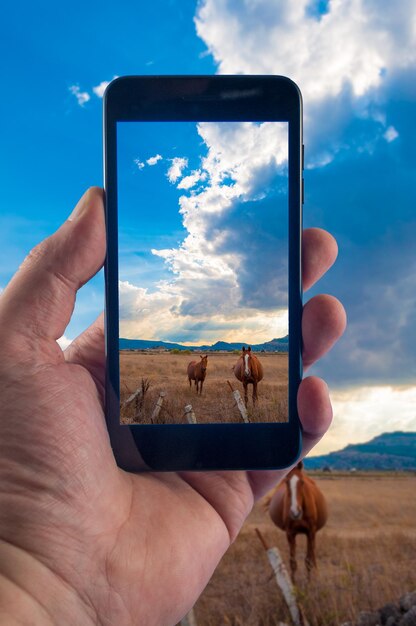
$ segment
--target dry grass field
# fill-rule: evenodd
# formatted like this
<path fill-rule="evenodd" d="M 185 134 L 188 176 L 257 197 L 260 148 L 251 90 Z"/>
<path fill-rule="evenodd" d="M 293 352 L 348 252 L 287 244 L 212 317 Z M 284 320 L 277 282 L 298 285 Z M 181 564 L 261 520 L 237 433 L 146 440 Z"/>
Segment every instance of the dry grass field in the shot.
<path fill-rule="evenodd" d="M 298 536 L 298 568 L 297 593 L 311 626 L 340 626 L 344 621 L 355 619 L 360 611 L 377 609 L 389 601 L 396 601 L 404 592 L 416 589 L 416 475 L 386 476 L 382 474 L 368 475 L 335 475 L 315 477 L 329 504 L 330 514 L 327 526 L 317 534 L 317 555 L 319 571 L 308 585 L 304 564 L 306 537 Z M 289 569 L 288 549 L 284 533 L 275 527 L 259 502 L 252 512 L 235 543 L 231 546 L 195 607 L 195 613 L 198 626 L 277 626 L 281 620 L 291 624 L 281 593 L 276 584 L 265 553 L 255 534 L 255 526 L 259 528 L 269 543 L 278 547 L 286 564 Z"/>
<path fill-rule="evenodd" d="M 187 373 L 187 365 L 193 360 L 199 360 L 199 354 L 148 353 L 140 352 L 120 351 L 121 404 L 140 386 L 142 379 L 148 380 L 149 386 L 143 401 L 134 402 L 121 411 L 121 419 L 123 423 L 151 423 L 150 417 L 161 391 L 165 392 L 163 404 L 156 423 L 186 423 L 184 407 L 191 404 L 195 413 L 198 423 L 229 422 L 241 422 L 242 419 L 227 381 L 231 382 L 234 388 L 239 390 L 243 398 L 243 386 L 235 377 L 231 369 L 238 359 L 239 354 L 209 353 L 206 378 L 204 382 L 202 396 L 197 395 L 194 383 L 190 389 Z M 263 353 L 258 355 L 264 369 L 264 378 L 258 385 L 258 403 L 254 409 L 251 401 L 252 385 L 248 386 L 249 392 L 248 415 L 251 422 L 287 421 L 288 404 L 288 360 L 287 353 Z"/>

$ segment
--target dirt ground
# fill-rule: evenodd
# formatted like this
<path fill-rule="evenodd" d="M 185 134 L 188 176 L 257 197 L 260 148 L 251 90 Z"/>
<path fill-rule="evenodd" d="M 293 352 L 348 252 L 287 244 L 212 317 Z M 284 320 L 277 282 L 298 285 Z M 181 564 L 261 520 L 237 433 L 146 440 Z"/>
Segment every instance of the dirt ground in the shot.
<path fill-rule="evenodd" d="M 232 368 L 239 358 L 238 354 L 208 353 L 208 366 L 201 396 L 197 395 L 194 383 L 190 389 L 187 373 L 187 366 L 193 360 L 199 360 L 199 354 L 146 353 L 140 352 L 120 351 L 121 405 L 143 382 L 149 385 L 142 402 L 140 398 L 121 410 L 121 421 L 125 423 L 186 423 L 185 406 L 192 405 L 198 423 L 242 422 L 242 418 L 228 384 L 227 379 L 244 397 L 242 384 L 234 376 Z M 252 385 L 249 386 L 248 417 L 251 422 L 282 422 L 287 420 L 288 402 L 288 353 L 262 353 L 258 355 L 264 369 L 264 378 L 258 385 L 258 403 L 253 408 L 252 397 Z M 165 392 L 162 408 L 156 421 L 152 422 L 151 416 L 161 392 Z"/>
<path fill-rule="evenodd" d="M 340 626 L 344 621 L 355 619 L 360 611 L 374 610 L 391 601 L 396 601 L 404 592 L 416 590 L 416 475 L 385 476 L 381 474 L 359 476 L 318 476 L 316 480 L 327 499 L 329 507 L 328 524 L 317 534 L 317 550 L 318 570 L 308 584 L 304 563 L 307 539 L 298 536 L 298 574 L 296 591 L 311 626 Z M 281 592 L 277 586 L 265 552 L 256 535 L 255 528 L 259 528 L 270 545 L 276 545 L 289 569 L 288 549 L 285 534 L 274 526 L 260 502 L 253 510 L 237 539 L 223 558 L 213 577 L 194 608 L 198 626 L 272 626 L 284 621 L 291 623 Z"/>

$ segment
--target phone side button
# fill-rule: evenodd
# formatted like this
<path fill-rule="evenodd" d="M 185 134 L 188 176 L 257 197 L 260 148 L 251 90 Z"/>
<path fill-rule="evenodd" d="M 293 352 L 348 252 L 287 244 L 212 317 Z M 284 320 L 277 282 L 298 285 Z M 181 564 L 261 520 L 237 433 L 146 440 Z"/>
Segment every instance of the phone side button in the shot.
<path fill-rule="evenodd" d="M 302 144 L 302 170 L 304 170 L 304 156 L 305 148 L 304 144 Z"/>

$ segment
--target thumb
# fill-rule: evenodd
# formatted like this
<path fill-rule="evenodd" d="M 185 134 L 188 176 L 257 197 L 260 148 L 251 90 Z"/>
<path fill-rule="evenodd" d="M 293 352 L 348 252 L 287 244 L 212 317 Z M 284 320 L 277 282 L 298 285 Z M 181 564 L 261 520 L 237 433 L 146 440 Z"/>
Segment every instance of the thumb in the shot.
<path fill-rule="evenodd" d="M 0 336 L 4 346 L 11 340 L 14 347 L 24 342 L 25 348 L 37 348 L 46 341 L 56 341 L 63 333 L 70 320 L 74 307 L 77 290 L 97 272 L 103 264 L 105 256 L 105 228 L 103 198 L 103 190 L 92 186 L 82 197 L 68 220 L 51 236 L 43 241 L 32 250 L 6 288 L 0 300 Z"/>

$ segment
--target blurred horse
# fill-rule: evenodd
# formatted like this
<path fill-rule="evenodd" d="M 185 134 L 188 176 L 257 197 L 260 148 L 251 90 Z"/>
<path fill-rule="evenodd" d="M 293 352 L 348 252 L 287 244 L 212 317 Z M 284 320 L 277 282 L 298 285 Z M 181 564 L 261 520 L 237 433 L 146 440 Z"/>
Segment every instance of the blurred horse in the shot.
<path fill-rule="evenodd" d="M 208 355 L 200 357 L 200 362 L 194 361 L 190 362 L 188 366 L 187 371 L 190 387 L 192 386 L 192 381 L 194 379 L 197 393 L 198 394 L 202 395 L 203 382 L 204 382 L 206 375 Z"/>
<path fill-rule="evenodd" d="M 237 362 L 233 367 L 234 374 L 239 381 L 243 383 L 244 391 L 244 398 L 246 406 L 248 402 L 248 385 L 253 384 L 253 395 L 252 393 L 253 406 L 256 402 L 258 397 L 257 394 L 257 383 L 263 379 L 263 368 L 258 358 L 252 354 L 251 347 L 246 350 L 244 346 L 242 348 L 242 353 Z"/>
<path fill-rule="evenodd" d="M 305 563 L 309 579 L 312 568 L 317 568 L 315 548 L 315 535 L 326 523 L 328 514 L 326 500 L 314 480 L 305 474 L 303 470 L 303 463 L 299 462 L 296 467 L 291 470 L 285 478 L 277 487 L 273 494 L 266 503 L 269 509 L 270 516 L 275 525 L 285 531 L 290 549 L 290 564 L 292 580 L 294 581 L 297 567 L 296 558 L 296 534 L 307 534 L 307 551 Z"/>

